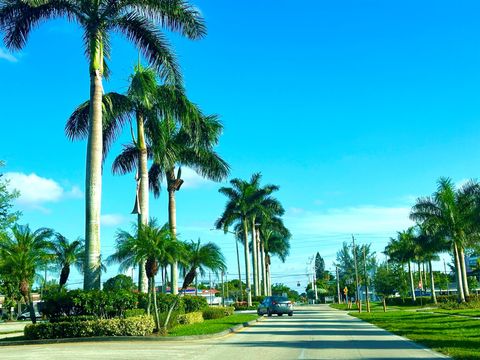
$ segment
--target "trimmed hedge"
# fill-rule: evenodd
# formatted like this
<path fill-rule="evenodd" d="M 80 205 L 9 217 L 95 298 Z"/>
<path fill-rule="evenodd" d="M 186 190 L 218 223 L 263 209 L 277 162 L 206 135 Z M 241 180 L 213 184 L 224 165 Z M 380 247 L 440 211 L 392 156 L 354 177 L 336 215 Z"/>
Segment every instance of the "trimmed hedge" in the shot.
<path fill-rule="evenodd" d="M 48 320 L 52 323 L 67 322 L 68 322 L 91 321 L 96 320 L 99 318 L 93 315 L 79 315 L 77 316 L 64 316 L 56 318 L 52 318 Z"/>
<path fill-rule="evenodd" d="M 123 316 L 125 310 L 137 308 L 139 300 L 138 294 L 128 291 L 115 291 L 115 292 L 96 290 L 91 290 L 87 291 L 81 290 L 74 290 L 68 291 L 63 289 L 60 291 L 48 292 L 44 297 L 43 313 L 49 318 L 59 318 L 64 316 L 91 315 L 101 318 L 110 318 Z"/>
<path fill-rule="evenodd" d="M 203 314 L 200 310 L 196 312 L 192 312 L 184 314 L 178 316 L 177 321 L 180 324 L 184 325 L 189 324 L 200 323 L 204 321 Z"/>
<path fill-rule="evenodd" d="M 154 328 L 154 322 L 152 316 L 141 316 L 125 319 L 118 318 L 116 319 L 104 319 L 66 322 L 30 324 L 25 327 L 24 332 L 25 338 L 31 340 L 65 338 L 85 337 L 106 336 L 143 336 L 152 335 Z"/>
<path fill-rule="evenodd" d="M 206 320 L 223 318 L 224 317 L 229 316 L 233 314 L 235 309 L 232 307 L 210 307 L 203 310 L 203 318 Z"/>
<path fill-rule="evenodd" d="M 208 307 L 208 303 L 206 298 L 202 296 L 195 296 L 187 295 L 183 297 L 183 299 L 185 307 L 185 312 L 188 313 L 200 311 Z"/>

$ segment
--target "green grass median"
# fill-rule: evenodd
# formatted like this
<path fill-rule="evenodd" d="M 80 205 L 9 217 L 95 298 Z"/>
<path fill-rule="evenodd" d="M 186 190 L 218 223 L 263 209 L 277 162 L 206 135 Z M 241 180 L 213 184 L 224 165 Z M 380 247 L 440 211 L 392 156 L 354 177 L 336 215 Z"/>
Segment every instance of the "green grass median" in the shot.
<path fill-rule="evenodd" d="M 188 325 L 179 325 L 169 331 L 169 336 L 183 336 L 202 335 L 213 334 L 221 332 L 230 328 L 237 325 L 257 319 L 259 315 L 253 314 L 235 314 L 219 319 L 207 320 L 201 323 L 192 324 Z"/>
<path fill-rule="evenodd" d="M 391 332 L 410 339 L 456 359 L 480 359 L 480 320 L 466 317 L 453 316 L 448 313 L 410 312 L 412 311 L 393 311 L 385 313 L 381 312 L 365 313 L 350 312 L 351 315 L 376 325 Z"/>

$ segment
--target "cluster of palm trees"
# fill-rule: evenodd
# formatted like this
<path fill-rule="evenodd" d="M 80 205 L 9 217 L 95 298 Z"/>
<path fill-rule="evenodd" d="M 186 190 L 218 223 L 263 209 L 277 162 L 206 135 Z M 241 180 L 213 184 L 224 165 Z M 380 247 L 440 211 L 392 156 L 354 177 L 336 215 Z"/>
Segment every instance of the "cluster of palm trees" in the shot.
<path fill-rule="evenodd" d="M 272 194 L 280 188 L 275 185 L 261 185 L 261 173 L 254 173 L 249 181 L 236 178 L 230 181 L 231 187 L 222 187 L 218 191 L 227 197 L 227 203 L 223 212 L 215 224 L 216 228 L 228 232 L 232 226 L 237 240 L 243 242 L 245 254 L 245 261 L 247 300 L 248 305 L 252 306 L 252 291 L 254 296 L 271 295 L 270 256 L 275 254 L 284 262 L 289 253 L 291 234 L 284 224 L 281 217 L 284 213 L 284 209 L 278 200 Z M 253 271 L 253 288 L 251 281 L 252 269 Z M 250 251 L 253 256 L 250 260 Z M 239 279 L 241 284 L 241 273 Z"/>
<path fill-rule="evenodd" d="M 100 220 L 103 162 L 110 147 L 125 125 L 129 124 L 132 132 L 132 144 L 127 146 L 114 164 L 114 172 L 124 173 L 137 169 L 137 197 L 135 211 L 138 215 L 138 223 L 144 225 L 148 224 L 148 187 L 158 196 L 161 179 L 166 177 L 169 195 L 169 228 L 174 238 L 176 233 L 175 216 L 175 191 L 179 190 L 182 183 L 180 167 L 185 165 L 214 180 L 222 179 L 228 175 L 228 166 L 213 150 L 223 127 L 214 116 L 206 116 L 186 98 L 179 66 L 176 58 L 162 30 L 174 31 L 190 39 L 200 39 L 206 35 L 205 23 L 199 11 L 186 0 L 142 0 L 122 1 L 100 0 L 68 0 L 64 1 L 48 0 L 0 0 L 0 32 L 4 33 L 4 45 L 11 50 L 20 50 L 25 46 L 32 29 L 44 21 L 55 18 L 66 18 L 80 25 L 83 31 L 85 53 L 89 62 L 90 88 L 90 99 L 78 107 L 69 119 L 66 129 L 69 138 L 87 138 L 85 203 L 86 201 L 84 289 L 99 289 L 101 267 Z M 119 33 L 136 45 L 151 66 L 143 67 L 139 64 L 135 69 L 128 92 L 124 95 L 115 93 L 103 94 L 103 79 L 110 75 L 108 64 L 110 57 L 110 37 L 113 32 Z M 140 264 L 140 289 L 146 291 L 146 277 L 144 264 Z M 147 171 L 149 158 L 155 164 Z M 172 272 L 175 277 L 177 267 L 173 264 Z M 176 278 L 172 287 L 176 291 Z M 134 130 L 133 121 L 136 126 L 136 135 Z"/>
<path fill-rule="evenodd" d="M 416 226 L 397 233 L 397 238 L 391 239 L 385 250 L 391 260 L 408 266 L 410 284 L 413 300 L 415 300 L 415 288 L 411 263 L 417 263 L 419 271 L 419 284 L 422 280 L 420 264 L 427 264 L 429 269 L 432 299 L 436 302 L 434 278 L 431 261 L 438 260 L 438 254 L 448 252 L 452 255 L 457 287 L 458 301 L 465 302 L 469 297 L 469 291 L 465 258 L 465 249 L 474 249 L 479 245 L 480 225 L 480 184 L 475 181 L 469 181 L 457 189 L 451 180 L 447 178 L 439 178 L 437 190 L 431 196 L 418 198 L 411 211 L 410 218 L 416 222 Z"/>
<path fill-rule="evenodd" d="M 31 320 L 35 322 L 35 312 L 33 306 L 31 290 L 32 285 L 38 276 L 37 272 L 39 268 L 43 268 L 53 263 L 60 273 L 59 281 L 60 289 L 66 284 L 70 273 L 70 269 L 72 265 L 77 267 L 82 272 L 84 268 L 85 251 L 83 241 L 78 239 L 71 242 L 59 233 L 47 228 L 41 228 L 34 231 L 27 225 L 14 225 L 11 230 L 11 234 L 0 233 L 0 277 L 3 283 L 11 283 L 13 289 L 19 289 L 20 295 L 28 306 L 33 319 Z"/>
<path fill-rule="evenodd" d="M 184 279 L 179 296 L 193 281 L 198 273 L 204 276 L 206 268 L 216 273 L 226 270 L 225 260 L 218 246 L 212 243 L 201 244 L 200 241 L 183 242 L 177 239 L 170 229 L 168 223 L 162 226 L 158 226 L 156 219 L 150 219 L 148 224 L 135 226 L 133 234 L 123 230 L 118 230 L 116 238 L 116 251 L 106 261 L 110 263 L 120 263 L 119 271 L 124 271 L 139 263 L 144 263 L 148 282 L 148 300 L 147 313 L 150 314 L 152 305 L 157 329 L 167 324 L 160 324 L 156 296 L 157 292 L 155 284 L 155 278 L 160 269 L 163 281 L 163 292 L 166 292 L 166 268 L 178 263 L 184 274 Z"/>

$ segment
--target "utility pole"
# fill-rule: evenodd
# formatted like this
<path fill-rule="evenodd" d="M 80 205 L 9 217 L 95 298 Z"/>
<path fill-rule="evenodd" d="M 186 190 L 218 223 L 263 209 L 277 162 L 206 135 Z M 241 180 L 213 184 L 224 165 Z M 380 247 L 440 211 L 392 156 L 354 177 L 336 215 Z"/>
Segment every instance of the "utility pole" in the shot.
<path fill-rule="evenodd" d="M 447 295 L 451 295 L 449 293 L 449 284 L 448 277 L 446 269 L 446 266 L 445 259 L 443 259 L 444 268 L 444 272 L 446 277 L 447 285 Z"/>
<path fill-rule="evenodd" d="M 228 273 L 225 274 L 226 290 L 226 297 L 229 298 L 229 290 L 228 277 Z"/>
<path fill-rule="evenodd" d="M 316 274 L 315 261 L 314 263 L 315 256 L 313 256 L 312 259 L 313 277 L 313 287 L 315 299 L 315 303 L 319 302 L 318 301 L 317 287 L 316 280 Z"/>
<path fill-rule="evenodd" d="M 370 313 L 370 303 L 369 298 L 368 281 L 368 277 L 366 259 L 366 247 L 364 244 L 363 249 L 364 268 L 365 285 L 366 291 L 366 308 L 368 313 Z"/>
<path fill-rule="evenodd" d="M 361 301 L 359 295 L 359 279 L 358 274 L 357 259 L 355 243 L 355 239 L 353 234 L 352 234 L 353 254 L 354 258 L 354 262 L 356 281 L 356 300 L 359 313 L 361 313 Z"/>
<path fill-rule="evenodd" d="M 341 304 L 341 295 L 340 291 L 339 276 L 339 270 L 337 265 L 336 268 L 336 276 L 337 286 L 337 290 L 338 304 Z"/>

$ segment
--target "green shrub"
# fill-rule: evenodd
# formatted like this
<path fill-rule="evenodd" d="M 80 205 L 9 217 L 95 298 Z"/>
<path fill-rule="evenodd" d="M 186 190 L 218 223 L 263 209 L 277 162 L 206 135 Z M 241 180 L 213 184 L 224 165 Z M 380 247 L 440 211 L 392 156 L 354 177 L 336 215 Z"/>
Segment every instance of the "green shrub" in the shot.
<path fill-rule="evenodd" d="M 177 296 L 176 295 L 168 294 L 157 294 L 157 301 L 158 311 L 161 313 L 168 312 L 169 309 L 172 304 Z M 185 308 L 184 297 L 180 297 L 176 306 L 173 310 L 179 312 L 180 314 L 184 314 L 185 312 Z"/>
<path fill-rule="evenodd" d="M 139 316 L 126 319 L 119 318 L 113 319 L 103 319 L 79 321 L 51 323 L 40 323 L 27 325 L 24 330 L 25 338 L 30 340 L 64 338 L 103 336 L 146 336 L 152 334 L 154 329 L 154 322 L 152 316 Z"/>
<path fill-rule="evenodd" d="M 45 293 L 43 311 L 48 318 L 58 318 L 63 316 L 92 315 L 101 318 L 110 318 L 123 316 L 124 311 L 128 309 L 133 309 L 137 307 L 138 301 L 138 294 L 128 291 L 117 291 L 113 292 L 97 290 L 91 290 L 87 291 L 81 290 L 62 290 L 60 291 L 53 291 L 46 294 Z"/>
<path fill-rule="evenodd" d="M 178 325 L 178 317 L 184 314 L 177 311 L 173 311 L 170 318 L 169 322 L 167 325 L 167 330 L 168 330 L 172 328 L 177 325 Z M 167 312 L 159 313 L 159 317 L 160 323 L 162 327 L 164 326 L 168 311 Z"/>
<path fill-rule="evenodd" d="M 222 318 L 233 314 L 235 308 L 231 307 L 209 307 L 203 310 L 203 317 L 205 320 L 216 319 Z"/>
<path fill-rule="evenodd" d="M 145 315 L 145 310 L 140 308 L 141 309 L 133 309 L 125 310 L 124 315 L 125 318 L 129 318 L 134 317 Z"/>
<path fill-rule="evenodd" d="M 258 303 L 257 305 L 253 305 L 254 303 L 252 302 L 252 306 L 247 306 L 247 303 L 245 302 L 236 302 L 238 303 L 234 303 L 233 306 L 235 310 L 256 310 L 258 307 Z"/>
<path fill-rule="evenodd" d="M 187 313 L 200 311 L 208 307 L 208 303 L 206 298 L 201 296 L 192 296 L 188 295 L 188 296 L 183 297 L 183 299 L 185 307 L 185 312 Z"/>
<path fill-rule="evenodd" d="M 189 324 L 200 323 L 204 321 L 203 314 L 200 310 L 196 312 L 192 312 L 184 314 L 179 315 L 176 321 L 180 324 Z"/>

